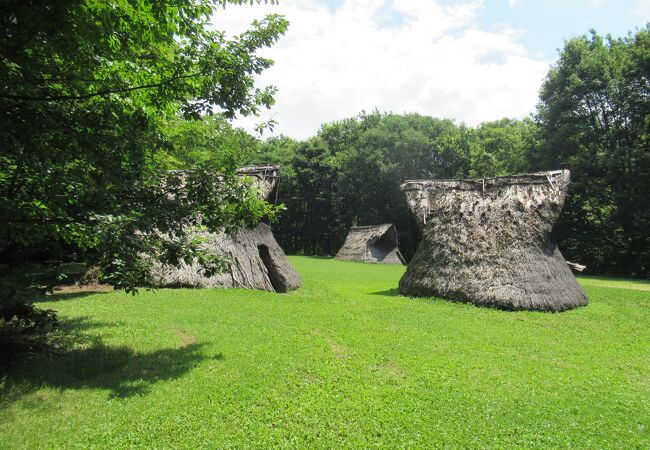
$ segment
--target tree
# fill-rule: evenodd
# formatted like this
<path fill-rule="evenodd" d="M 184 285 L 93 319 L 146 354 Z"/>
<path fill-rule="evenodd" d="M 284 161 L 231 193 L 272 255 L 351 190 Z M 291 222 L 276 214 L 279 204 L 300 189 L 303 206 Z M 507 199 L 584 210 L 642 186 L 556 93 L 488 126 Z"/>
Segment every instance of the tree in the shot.
<path fill-rule="evenodd" d="M 304 248 L 307 254 L 332 254 L 334 250 L 331 237 L 334 231 L 334 224 L 336 212 L 334 208 L 334 198 L 336 175 L 333 157 L 327 145 L 322 139 L 315 137 L 298 145 L 296 153 L 291 162 L 292 167 L 295 171 L 297 188 L 301 195 L 299 202 L 292 205 L 303 219 L 292 224 L 296 230 L 300 230 Z"/>
<path fill-rule="evenodd" d="M 151 257 L 173 265 L 198 256 L 210 271 L 218 267 L 217 259 L 201 253 L 190 231 L 198 225 L 229 231 L 273 214 L 273 208 L 258 198 L 247 183 L 235 175 L 237 157 L 210 158 L 210 167 L 199 167 L 191 173 L 169 172 L 159 154 L 169 150 L 170 141 L 179 140 L 166 131 L 171 122 L 177 130 L 195 125 L 179 125 L 173 117 L 180 111 L 184 118 L 199 120 L 203 114 L 221 113 L 225 118 L 253 114 L 273 104 L 274 87 L 255 88 L 254 77 L 273 63 L 256 55 L 257 49 L 272 45 L 286 29 L 287 21 L 274 14 L 252 24 L 252 29 L 231 40 L 209 26 L 208 19 L 219 16 L 219 7 L 242 1 L 180 0 L 132 1 L 62 0 L 55 2 L 5 0 L 0 3 L 0 137 L 3 144 L 0 156 L 0 248 L 5 258 L 19 249 L 38 247 L 45 242 L 64 242 L 79 249 L 100 265 L 102 279 L 128 291 L 148 281 Z"/>
<path fill-rule="evenodd" d="M 537 164 L 546 168 L 571 167 L 573 180 L 567 203 L 559 224 L 560 244 L 569 258 L 584 262 L 594 271 L 645 277 L 650 276 L 650 204 L 647 200 L 647 188 L 650 182 L 650 25 L 625 38 L 601 37 L 596 32 L 567 41 L 558 60 L 548 73 L 541 90 L 538 117 L 541 130 L 542 145 L 535 156 Z"/>
<path fill-rule="evenodd" d="M 404 194 L 399 187 L 406 179 L 433 177 L 447 178 L 467 175 L 469 159 L 469 130 L 463 126 L 458 126 L 450 120 L 441 120 L 415 114 L 382 114 L 375 112 L 370 114 L 363 113 L 355 120 L 347 119 L 343 121 L 323 126 L 319 134 L 328 144 L 330 148 L 337 148 L 336 158 L 337 170 L 336 222 L 341 230 L 337 235 L 336 249 L 340 246 L 351 225 L 372 225 L 380 223 L 394 223 L 401 233 L 402 251 L 407 258 L 414 252 L 418 229 L 408 210 Z"/>
<path fill-rule="evenodd" d="M 471 148 L 471 165 L 470 176 L 475 177 L 488 177 L 526 172 L 532 170 L 530 158 L 537 144 L 537 124 L 531 119 L 517 120 L 505 118 L 497 121 L 483 123 L 476 129 L 476 142 Z"/>
<path fill-rule="evenodd" d="M 161 130 L 161 147 L 153 156 L 153 164 L 163 169 L 176 170 L 182 169 L 189 170 L 199 167 L 213 167 L 218 168 L 233 165 L 244 164 L 250 160 L 250 156 L 258 152 L 260 141 L 242 129 L 234 127 L 223 115 L 211 115 L 198 120 L 187 120 L 179 116 L 175 116 L 166 121 Z"/>

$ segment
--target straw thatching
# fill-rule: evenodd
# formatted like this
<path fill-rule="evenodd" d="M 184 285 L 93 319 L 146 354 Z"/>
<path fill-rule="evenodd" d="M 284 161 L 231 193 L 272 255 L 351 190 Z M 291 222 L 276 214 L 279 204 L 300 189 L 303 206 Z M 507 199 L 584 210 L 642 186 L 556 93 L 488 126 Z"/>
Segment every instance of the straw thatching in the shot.
<path fill-rule="evenodd" d="M 156 286 L 175 287 L 193 287 L 226 288 L 239 287 L 277 292 L 286 292 L 300 287 L 302 282 L 299 276 L 274 238 L 270 226 L 261 222 L 257 227 L 250 229 L 242 229 L 233 234 L 203 232 L 199 234 L 205 239 L 204 248 L 225 257 L 229 266 L 226 272 L 207 277 L 203 275 L 199 263 L 183 264 L 179 267 L 163 266 L 159 264 L 154 265 L 153 274 Z M 251 177 L 260 194 L 268 201 L 274 201 L 277 194 L 279 175 L 279 166 L 251 166 L 238 169 L 239 175 Z"/>
<path fill-rule="evenodd" d="M 551 236 L 551 231 L 564 203 L 569 177 L 569 170 L 516 175 L 478 180 L 415 180 L 405 182 L 401 187 L 406 193 L 409 206 L 422 228 L 422 240 L 414 257 L 399 284 L 400 292 L 413 296 L 437 296 L 448 299 L 508 309 L 522 309 L 546 311 L 560 311 L 588 304 L 587 295 L 576 281 Z"/>
<path fill-rule="evenodd" d="M 169 287 L 184 287 L 229 288 L 238 287 L 263 290 L 274 292 L 287 292 L 301 286 L 301 279 L 274 238 L 271 229 L 267 224 L 262 223 L 253 229 L 243 229 L 232 235 L 205 233 L 201 234 L 208 239 L 204 244 L 205 248 L 225 257 L 228 261 L 229 271 L 209 277 L 203 275 L 198 264 L 182 264 L 180 268 L 165 266 L 157 266 L 155 276 L 159 279 L 157 284 Z"/>
<path fill-rule="evenodd" d="M 247 166 L 237 169 L 237 173 L 241 176 L 245 176 L 251 178 L 254 184 L 259 191 L 261 196 L 268 201 L 274 203 L 277 199 L 280 175 L 280 167 L 276 165 L 258 165 L 254 166 Z"/>
<path fill-rule="evenodd" d="M 342 247 L 336 255 L 337 260 L 338 259 L 377 263 L 404 264 L 404 260 L 398 248 L 398 241 L 396 229 L 392 223 L 372 226 L 355 226 L 351 227 L 350 231 Z"/>

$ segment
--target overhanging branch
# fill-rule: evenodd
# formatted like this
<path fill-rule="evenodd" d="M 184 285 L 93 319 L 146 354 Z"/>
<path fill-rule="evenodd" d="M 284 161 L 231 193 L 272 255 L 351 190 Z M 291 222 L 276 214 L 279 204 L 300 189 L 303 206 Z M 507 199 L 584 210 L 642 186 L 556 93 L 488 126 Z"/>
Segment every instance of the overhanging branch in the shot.
<path fill-rule="evenodd" d="M 160 82 L 142 85 L 117 88 L 106 89 L 95 92 L 85 94 L 77 95 L 40 96 L 13 95 L 11 94 L 0 94 L 0 98 L 8 100 L 35 101 L 49 102 L 50 101 L 69 101 L 82 100 L 94 97 L 112 94 L 122 93 L 145 89 L 157 88 L 178 80 L 192 78 L 205 75 L 204 73 L 195 73 L 186 75 L 176 76 Z"/>

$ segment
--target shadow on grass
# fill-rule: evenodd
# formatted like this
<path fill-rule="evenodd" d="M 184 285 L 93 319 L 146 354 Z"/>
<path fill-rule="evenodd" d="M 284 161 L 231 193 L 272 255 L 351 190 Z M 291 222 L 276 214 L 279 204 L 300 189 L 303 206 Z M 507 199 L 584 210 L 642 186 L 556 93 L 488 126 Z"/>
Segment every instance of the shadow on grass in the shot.
<path fill-rule="evenodd" d="M 333 260 L 335 259 L 334 256 L 305 255 L 287 255 L 290 256 L 299 256 L 306 259 L 323 260 Z"/>
<path fill-rule="evenodd" d="M 23 302 L 29 304 L 45 302 L 49 303 L 75 299 L 80 299 L 89 296 L 106 294 L 117 291 L 102 288 L 82 288 L 71 291 L 56 291 L 50 295 L 46 295 L 42 289 L 18 287 L 18 288 L 4 286 L 0 284 L 0 305 L 17 301 Z"/>
<path fill-rule="evenodd" d="M 28 300 L 32 303 L 39 302 L 55 302 L 76 299 L 80 299 L 89 296 L 94 295 L 98 295 L 107 294 L 116 291 L 98 290 L 84 290 L 86 291 L 72 292 L 56 292 L 51 295 L 42 295 L 44 294 L 35 295 Z"/>
<path fill-rule="evenodd" d="M 88 316 L 79 316 L 81 317 L 61 319 L 60 318 L 61 326 L 66 333 L 71 335 L 76 336 L 69 344 L 82 343 L 87 343 L 88 341 L 99 337 L 94 334 L 84 334 L 87 332 L 94 329 L 109 328 L 119 326 L 122 322 L 107 322 L 94 320 Z"/>
<path fill-rule="evenodd" d="M 398 288 L 391 288 L 391 289 L 369 293 L 369 295 L 388 296 L 402 296 L 404 295 L 399 292 Z"/>
<path fill-rule="evenodd" d="M 109 390 L 110 398 L 124 398 L 148 393 L 155 382 L 179 378 L 207 359 L 222 360 L 223 354 L 210 356 L 203 353 L 204 344 L 198 343 L 181 344 L 176 348 L 169 348 L 148 352 L 140 352 L 126 346 L 109 346 L 103 343 L 100 336 L 85 333 L 92 328 L 114 326 L 114 324 L 91 322 L 85 319 L 77 319 L 63 324 L 66 331 L 64 348 L 68 348 L 59 354 L 37 357 L 23 362 L 9 369 L 4 378 L 4 386 L 0 385 L 0 408 L 3 403 L 16 401 L 21 397 L 41 388 L 56 388 L 61 390 L 76 389 L 90 389 Z"/>
<path fill-rule="evenodd" d="M 111 397 L 123 398 L 148 393 L 151 385 L 159 381 L 178 378 L 207 358 L 201 352 L 202 344 L 192 344 L 185 347 L 159 350 L 149 353 L 137 353 L 127 346 L 111 347 L 100 344 L 86 349 L 76 349 L 67 352 L 63 355 L 33 364 L 27 369 L 8 376 L 8 382 L 30 386 L 36 389 L 42 387 L 53 387 L 61 389 L 109 389 Z M 223 355 L 218 355 L 213 359 L 222 359 Z"/>

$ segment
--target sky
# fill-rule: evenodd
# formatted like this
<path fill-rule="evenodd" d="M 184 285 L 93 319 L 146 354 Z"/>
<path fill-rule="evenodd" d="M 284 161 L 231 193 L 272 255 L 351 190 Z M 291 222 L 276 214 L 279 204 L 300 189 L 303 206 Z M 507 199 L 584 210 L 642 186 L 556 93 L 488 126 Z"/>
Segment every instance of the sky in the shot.
<path fill-rule="evenodd" d="M 258 118 L 239 118 L 234 123 L 252 132 L 256 123 L 272 119 L 278 122 L 272 133 L 266 132 L 263 137 L 282 134 L 299 140 L 315 135 L 322 124 L 354 116 L 363 111 L 415 113 L 454 120 L 471 126 L 505 117 L 522 118 L 534 112 L 541 83 L 567 39 L 588 33 L 593 27 L 602 35 L 623 36 L 650 22 L 650 0 L 280 0 L 279 5 L 230 6 L 216 12 L 212 19 L 213 26 L 232 36 L 244 31 L 254 19 L 260 19 L 269 13 L 283 14 L 290 22 L 288 31 L 273 47 L 259 51 L 260 55 L 274 60 L 275 64 L 256 79 L 260 86 L 273 85 L 277 87 L 276 104 Z"/>

